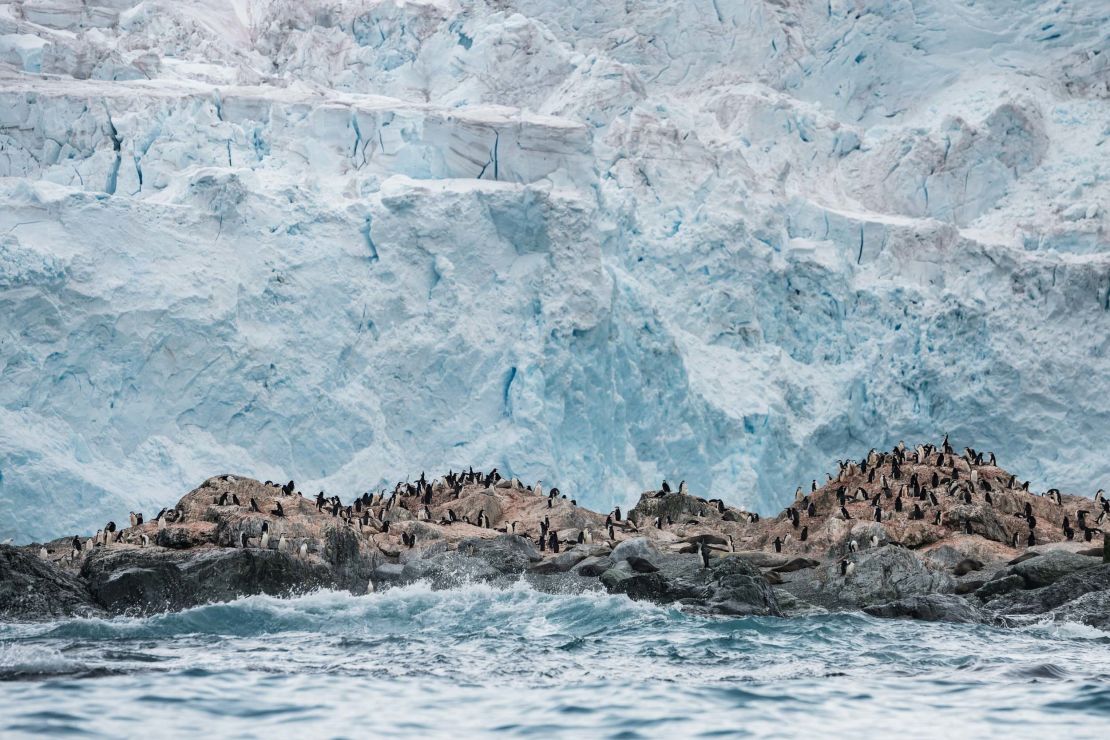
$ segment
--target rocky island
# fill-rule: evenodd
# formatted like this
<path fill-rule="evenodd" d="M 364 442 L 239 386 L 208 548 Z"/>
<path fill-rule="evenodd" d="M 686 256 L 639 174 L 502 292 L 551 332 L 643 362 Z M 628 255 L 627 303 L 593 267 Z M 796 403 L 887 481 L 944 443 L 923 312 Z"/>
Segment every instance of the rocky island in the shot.
<path fill-rule="evenodd" d="M 1049 490 L 1038 494 L 995 463 L 994 455 L 953 449 L 944 443 L 869 452 L 862 460 L 841 462 L 836 474 L 797 491 L 792 505 L 772 518 L 689 493 L 683 483 L 645 492 L 629 512 L 594 513 L 556 489 L 473 470 L 398 484 L 390 491 L 368 492 L 349 502 L 322 493 L 304 496 L 293 483 L 278 484 L 232 475 L 214 476 L 150 520 L 131 512 L 126 527 L 108 523 L 94 535 L 66 536 L 47 543 L 0 547 L 0 617 L 10 621 L 171 611 L 253 594 L 290 595 L 318 589 L 340 589 L 360 594 L 424 580 L 441 589 L 467 582 L 509 583 L 524 578 L 537 589 L 562 592 L 599 589 L 707 614 L 788 616 L 826 611 L 864 611 L 872 616 L 1008 624 L 1049 617 L 1110 629 L 1110 549 L 1104 531 L 1110 504 L 1100 491 L 1093 499 Z"/>

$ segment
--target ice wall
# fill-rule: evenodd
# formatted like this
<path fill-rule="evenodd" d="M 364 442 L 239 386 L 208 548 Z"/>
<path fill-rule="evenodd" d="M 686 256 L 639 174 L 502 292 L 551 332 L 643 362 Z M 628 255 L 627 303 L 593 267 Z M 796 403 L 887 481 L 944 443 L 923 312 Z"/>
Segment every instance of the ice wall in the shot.
<path fill-rule="evenodd" d="M 166 504 L 209 474 L 232 470 L 347 495 L 403 476 L 472 464 L 545 480 L 595 508 L 626 502 L 659 478 L 687 479 L 694 491 L 769 511 L 848 453 L 951 433 L 955 442 L 994 449 L 1004 465 L 1035 482 L 1089 494 L 1110 476 L 1102 430 L 1110 417 L 1110 239 L 1110 20 L 1094 3 L 933 0 L 928 2 L 564 1 L 25 0 L 0 6 L 0 539 L 53 535 Z"/>

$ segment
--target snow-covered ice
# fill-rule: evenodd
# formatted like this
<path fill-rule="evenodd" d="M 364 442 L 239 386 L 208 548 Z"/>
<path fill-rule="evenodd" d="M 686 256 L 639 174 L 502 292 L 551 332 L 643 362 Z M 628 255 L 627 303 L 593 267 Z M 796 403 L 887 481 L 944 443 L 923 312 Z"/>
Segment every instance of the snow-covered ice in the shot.
<path fill-rule="evenodd" d="M 845 454 L 952 433 L 953 442 L 997 451 L 1001 463 L 1027 479 L 1088 495 L 1110 477 L 1105 430 L 1110 419 L 1110 16 L 1100 2 L 988 0 L 559 0 L 25 0 L 0 4 L 0 538 L 55 535 L 164 505 L 212 473 L 239 472 L 347 495 L 397 478 L 472 464 L 554 484 L 594 509 L 623 502 L 661 478 L 689 480 L 691 490 L 769 511 Z"/>

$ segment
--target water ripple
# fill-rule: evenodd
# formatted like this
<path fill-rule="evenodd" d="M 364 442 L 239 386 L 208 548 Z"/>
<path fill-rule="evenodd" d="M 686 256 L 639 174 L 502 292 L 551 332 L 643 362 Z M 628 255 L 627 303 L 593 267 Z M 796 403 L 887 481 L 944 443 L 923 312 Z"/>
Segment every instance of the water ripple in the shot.
<path fill-rule="evenodd" d="M 440 592 L 419 585 L 361 597 L 326 591 L 288 600 L 260 596 L 147 618 L 86 619 L 0 627 L 0 736 L 99 734 L 144 735 L 152 712 L 158 713 L 160 736 L 185 737 L 219 728 L 220 734 L 253 737 L 296 732 L 328 736 L 359 734 L 355 728 L 393 737 L 442 737 L 475 734 L 614 737 L 875 734 L 875 727 L 916 735 L 1095 736 L 1110 712 L 1110 638 L 1083 625 L 1033 624 L 1017 629 L 880 620 L 855 613 L 784 620 L 765 618 L 709 619 L 601 593 L 549 595 L 519 584 L 503 590 L 481 585 Z M 111 717 L 103 727 L 86 719 Z"/>

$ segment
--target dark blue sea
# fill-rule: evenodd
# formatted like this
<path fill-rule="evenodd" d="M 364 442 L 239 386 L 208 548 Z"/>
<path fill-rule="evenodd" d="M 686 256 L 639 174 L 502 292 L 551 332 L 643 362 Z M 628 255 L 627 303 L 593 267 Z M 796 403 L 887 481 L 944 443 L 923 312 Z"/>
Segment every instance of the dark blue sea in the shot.
<path fill-rule="evenodd" d="M 1105 738 L 1110 730 L 1110 635 L 1081 625 L 1049 623 L 1016 629 L 880 620 L 853 614 L 792 618 L 711 619 L 605 594 L 550 595 L 520 584 L 505 590 L 479 585 L 439 592 L 418 585 L 363 596 L 326 592 L 285 600 L 259 596 L 155 617 L 74 620 L 0 627 L 0 737 L 84 736 L 91 737 L 489 737 L 900 737 Z"/>

